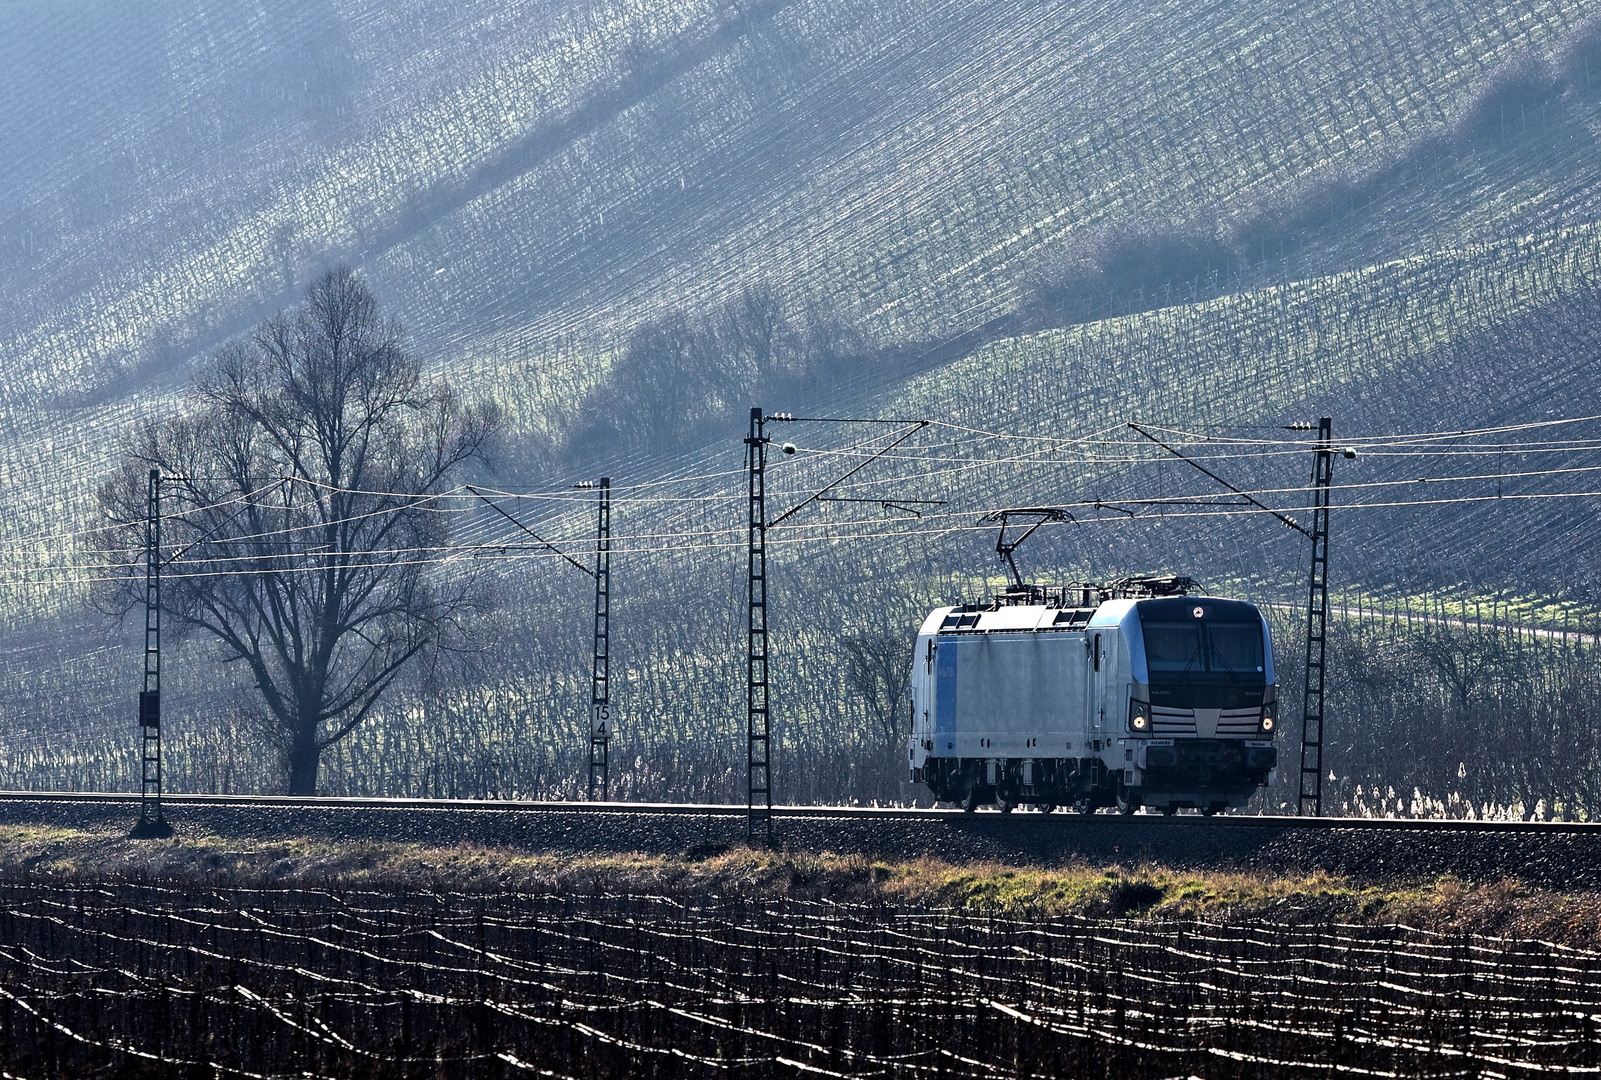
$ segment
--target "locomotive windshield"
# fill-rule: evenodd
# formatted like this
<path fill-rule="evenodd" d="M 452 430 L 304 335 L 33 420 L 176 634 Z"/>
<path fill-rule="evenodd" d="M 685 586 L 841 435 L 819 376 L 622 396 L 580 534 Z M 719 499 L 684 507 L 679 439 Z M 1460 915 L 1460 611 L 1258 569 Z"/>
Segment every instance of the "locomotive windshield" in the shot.
<path fill-rule="evenodd" d="M 1209 623 L 1192 617 L 1188 622 L 1142 622 L 1148 667 L 1154 679 L 1159 673 L 1194 673 L 1257 674 L 1263 672 L 1264 650 L 1263 635 L 1260 625 L 1233 623 Z"/>
<path fill-rule="evenodd" d="M 1138 604 L 1152 702 L 1181 707 L 1239 707 L 1261 701 L 1266 682 L 1266 636 L 1259 611 L 1248 603 L 1218 599 L 1186 597 L 1153 599 Z"/>

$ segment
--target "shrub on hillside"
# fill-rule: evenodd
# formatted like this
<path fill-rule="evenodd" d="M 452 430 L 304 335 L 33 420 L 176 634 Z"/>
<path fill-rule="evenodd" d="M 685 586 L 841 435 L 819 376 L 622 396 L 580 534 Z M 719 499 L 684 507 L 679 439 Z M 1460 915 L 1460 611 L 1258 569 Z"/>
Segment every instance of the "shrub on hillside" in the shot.
<path fill-rule="evenodd" d="M 1219 237 L 1209 221 L 1193 219 L 1187 222 L 1145 223 L 1109 231 L 1098 238 L 1093 247 L 1095 267 L 1102 287 L 1123 292 L 1143 290 L 1152 293 L 1166 286 L 1176 287 L 1185 282 L 1204 280 L 1214 274 L 1226 274 L 1232 270 L 1236 261 L 1234 253 Z"/>
<path fill-rule="evenodd" d="M 1335 234 L 1349 215 L 1439 181 L 1440 171 L 1461 155 L 1523 132 L 1531 114 L 1559 99 L 1566 88 L 1590 89 L 1601 83 L 1601 18 L 1598 14 L 1575 28 L 1553 60 L 1530 48 L 1514 53 L 1493 67 L 1461 96 L 1445 125 L 1428 124 L 1374 148 L 1343 155 L 1272 190 L 1256 192 L 1234 200 L 1224 221 L 1211 208 L 1184 219 L 1106 224 L 1065 246 L 1032 254 L 1014 278 L 1032 322 L 1063 326 L 1190 301 L 1228 281 L 1249 279 L 1251 268 L 1273 264 L 1279 255 Z"/>
<path fill-rule="evenodd" d="M 1466 100 L 1453 118 L 1451 130 L 1457 141 L 1465 145 L 1498 141 L 1521 129 L 1527 114 L 1559 96 L 1562 88 L 1560 77 L 1545 57 L 1534 52 L 1523 52 L 1512 57 L 1495 68 L 1468 94 Z"/>
<path fill-rule="evenodd" d="M 717 309 L 699 317 L 673 310 L 631 330 L 603 384 L 578 407 L 567 443 L 568 456 L 581 458 L 644 446 L 665 450 L 738 423 L 740 413 L 755 403 L 813 399 L 868 351 L 857 327 L 825 304 L 794 305 L 770 287 L 759 283 L 746 288 Z"/>
<path fill-rule="evenodd" d="M 1601 86 L 1601 13 L 1587 19 L 1571 32 L 1556 60 L 1556 67 L 1559 77 L 1569 87 L 1584 92 Z"/>
<path fill-rule="evenodd" d="M 1048 251 L 1030 261 L 1018 276 L 1018 287 L 1025 299 L 1024 308 L 1042 312 L 1047 322 L 1065 325 L 1089 321 L 1126 311 L 1151 310 L 1203 294 L 1239 269 L 1239 261 L 1230 246 L 1220 237 L 1213 222 L 1205 217 L 1184 221 L 1148 222 L 1104 228 L 1073 244 Z"/>

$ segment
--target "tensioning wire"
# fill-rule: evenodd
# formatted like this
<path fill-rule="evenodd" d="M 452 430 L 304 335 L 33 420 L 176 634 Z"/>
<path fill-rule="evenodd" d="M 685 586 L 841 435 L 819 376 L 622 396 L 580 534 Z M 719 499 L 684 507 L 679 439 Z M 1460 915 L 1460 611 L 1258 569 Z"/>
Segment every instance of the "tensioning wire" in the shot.
<path fill-rule="evenodd" d="M 966 533 L 992 533 L 996 527 L 993 523 L 952 524 L 937 528 L 892 529 L 850 533 L 785 530 L 768 537 L 767 544 L 786 547 L 864 539 L 883 541 Z M 378 561 L 346 564 L 354 570 L 417 566 L 516 562 L 563 557 L 560 553 L 543 550 L 507 552 L 495 544 L 493 556 L 484 554 L 482 549 L 456 550 L 441 558 Z M 1565 493 L 1528 493 L 1342 505 L 1341 511 L 1472 504 L 1501 501 L 1557 500 L 1575 498 L 1601 498 L 1601 490 Z M 724 541 L 628 547 L 629 542 L 642 538 L 618 536 L 612 554 L 666 555 L 739 550 L 747 544 L 736 536 Z M 1208 511 L 1194 510 L 1154 515 L 1160 522 L 1198 518 L 1233 518 L 1273 513 L 1253 507 L 1230 506 Z M 167 576 L 180 579 L 226 576 L 252 576 L 326 572 L 327 566 L 304 567 L 254 571 L 174 572 Z M 90 584 L 103 581 L 129 580 L 127 574 L 0 582 L 0 587 L 37 587 Z M 1121 517 L 1087 517 L 1070 522 L 1043 522 L 1044 529 L 1126 522 L 1132 519 Z M 741 529 L 708 531 L 707 535 L 740 533 Z M 1312 507 L 1291 507 L 1292 512 L 1309 512 Z M 37 572 L 58 571 L 56 567 L 45 567 Z M 684 534 L 661 534 L 668 538 L 679 538 Z M 126 565 L 137 571 L 137 563 Z"/>
<path fill-rule="evenodd" d="M 1482 437 L 1535 429 L 1601 421 L 1601 414 L 1582 417 L 1534 421 L 1491 427 L 1450 431 L 1438 431 L 1368 435 L 1340 436 L 1348 442 L 1387 445 L 1420 441 L 1436 441 L 1474 437 Z M 1182 429 L 1165 427 L 1155 424 L 1141 424 L 1151 430 L 1204 442 L 1224 443 L 1235 442 L 1259 445 L 1266 445 L 1281 441 L 1289 444 L 1292 440 L 1231 439 L 1204 435 Z M 1304 439 L 1297 445 L 1306 446 Z"/>
<path fill-rule="evenodd" d="M 1331 491 L 1344 492 L 1411 486 L 1417 483 L 1471 483 L 1599 472 L 1601 465 L 1538 470 L 1341 483 L 1331 485 Z M 415 551 L 441 551 L 465 549 L 461 540 L 489 536 L 510 538 L 504 543 L 482 539 L 476 548 L 501 548 L 524 546 L 519 535 L 507 524 L 486 517 L 468 525 L 468 536 L 451 543 L 408 549 Z M 1090 507 L 1098 504 L 1134 503 L 1148 507 L 1183 505 L 1230 497 L 1221 493 L 1202 492 L 1150 497 L 1113 497 L 1060 504 L 1065 507 Z M 316 530 L 332 523 L 317 522 L 210 542 L 220 547 Z M 191 563 L 248 562 L 269 559 L 303 557 L 312 550 L 190 558 Z M 716 535 L 737 530 L 737 526 L 721 528 L 642 533 L 613 533 L 615 540 L 641 540 L 690 535 Z M 1392 506 L 1449 505 L 1453 502 L 1512 497 L 1504 494 L 1497 496 L 1341 504 L 1343 508 Z M 593 536 L 592 532 L 551 536 L 547 542 L 580 550 Z M 1291 487 L 1243 489 L 1239 494 L 1262 496 L 1308 493 L 1304 484 Z M 918 520 L 929 522 L 966 518 L 976 511 L 925 511 Z M 829 523 L 798 521 L 785 528 L 813 530 L 827 528 Z M 104 549 L 105 554 L 130 554 L 144 550 L 142 545 Z M 399 506 L 340 521 L 355 521 L 408 509 Z M 53 564 L 54 569 L 92 568 L 103 564 Z M 1533 497 L 1562 498 L 1583 493 L 1533 493 Z M 33 555 L 33 549 L 9 545 L 0 550 Z M 1285 512 L 1308 512 L 1308 507 L 1291 506 Z M 30 570 L 0 568 L 0 572 L 25 573 Z M 566 522 L 568 528 L 577 528 L 577 522 Z M 728 499 L 727 505 L 737 505 L 737 499 Z"/>
<path fill-rule="evenodd" d="M 1572 466 L 1560 468 L 1472 474 L 1459 476 L 1410 477 L 1387 480 L 1331 484 L 1331 490 L 1345 492 L 1407 486 L 1418 482 L 1439 483 L 1463 483 L 1523 479 L 1601 471 L 1601 466 Z M 410 505 L 376 509 L 365 514 L 323 522 L 311 522 L 214 541 L 198 540 L 193 543 L 237 544 L 321 529 L 331 525 L 346 524 L 416 509 L 432 509 L 438 512 L 462 513 L 462 510 L 441 511 L 420 505 L 432 500 L 432 496 L 414 496 Z M 1137 499 L 1132 498 L 1100 500 L 1104 502 L 1136 502 L 1150 506 L 1182 503 L 1200 498 L 1221 497 L 1202 493 Z M 516 536 L 508 526 L 487 518 L 477 520 L 467 526 L 469 537 L 492 535 Z M 1298 485 L 1293 487 L 1267 487 L 1244 490 L 1245 495 L 1260 496 L 1304 493 L 1307 489 Z M 254 559 L 285 557 L 281 552 L 268 555 L 223 556 L 190 560 L 194 562 L 247 561 Z M 920 478 L 936 478 L 993 464 L 992 459 L 964 462 L 961 470 L 939 470 Z M 586 542 L 589 534 L 551 536 L 548 543 L 579 547 Z M 1404 502 L 1348 504 L 1367 506 L 1445 505 L 1451 500 L 1409 500 Z M 35 554 L 31 547 L 23 546 L 37 541 L 24 540 L 0 547 L 0 551 Z M 963 512 L 925 512 L 921 520 L 934 521 L 966 516 Z M 852 490 L 866 490 L 889 481 L 878 479 L 845 485 Z M 734 504 L 739 496 L 731 494 L 723 496 L 708 496 L 698 501 Z M 108 554 L 142 551 L 143 545 L 101 549 Z M 209 509 L 236 504 L 241 498 L 196 509 Z M 642 538 L 684 534 L 679 532 L 638 534 Z M 513 545 L 485 541 L 482 547 L 505 547 Z M 268 514 L 286 513 L 283 507 L 267 507 Z M 797 522 L 796 528 L 817 528 L 815 523 Z M 570 529 L 577 528 L 577 522 L 556 522 Z M 181 520 L 185 514 L 170 515 L 166 520 Z M 463 546 L 459 543 L 440 546 L 436 550 Z M 1088 499 L 1067 505 L 1089 506 Z M 1542 497 L 1563 497 L 1562 493 L 1551 493 Z M 139 524 L 136 520 L 125 527 L 136 528 Z M 919 477 L 893 478 L 902 481 Z M 424 551 L 437 548 L 418 548 Z M 83 535 L 75 533 L 61 536 Z"/>

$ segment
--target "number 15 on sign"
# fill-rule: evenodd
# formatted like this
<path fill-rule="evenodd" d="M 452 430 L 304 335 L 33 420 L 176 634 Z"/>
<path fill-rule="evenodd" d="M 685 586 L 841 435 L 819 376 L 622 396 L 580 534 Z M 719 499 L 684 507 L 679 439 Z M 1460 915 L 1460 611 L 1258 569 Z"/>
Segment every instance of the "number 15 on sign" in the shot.
<path fill-rule="evenodd" d="M 592 732 L 592 738 L 609 738 L 612 733 L 612 720 L 609 703 L 594 703 L 591 710 Z"/>

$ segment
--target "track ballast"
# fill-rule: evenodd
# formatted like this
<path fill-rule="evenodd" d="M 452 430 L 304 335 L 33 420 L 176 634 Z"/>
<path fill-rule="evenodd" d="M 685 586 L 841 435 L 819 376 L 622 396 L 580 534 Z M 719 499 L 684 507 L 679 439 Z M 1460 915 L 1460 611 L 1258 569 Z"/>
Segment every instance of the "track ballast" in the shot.
<path fill-rule="evenodd" d="M 955 864 L 986 862 L 1033 866 L 1154 864 L 1176 869 L 1245 871 L 1280 876 L 1324 871 L 1360 879 L 1432 880 L 1447 873 L 1470 883 L 1513 879 L 1538 887 L 1601 890 L 1601 825 L 1581 823 L 1277 817 L 1261 815 L 1180 816 L 1011 812 L 855 807 L 774 807 L 774 847 L 795 854 L 831 852 L 894 860 L 934 859 Z M 387 843 L 445 847 L 459 845 L 576 857 L 633 854 L 701 859 L 748 843 L 746 807 L 735 805 L 534 802 L 475 800 L 306 798 L 263 796 L 172 795 L 164 803 L 179 842 L 263 845 L 301 837 L 331 843 Z M 138 797 L 130 794 L 0 792 L 0 826 L 37 825 L 124 834 L 138 817 Z"/>

